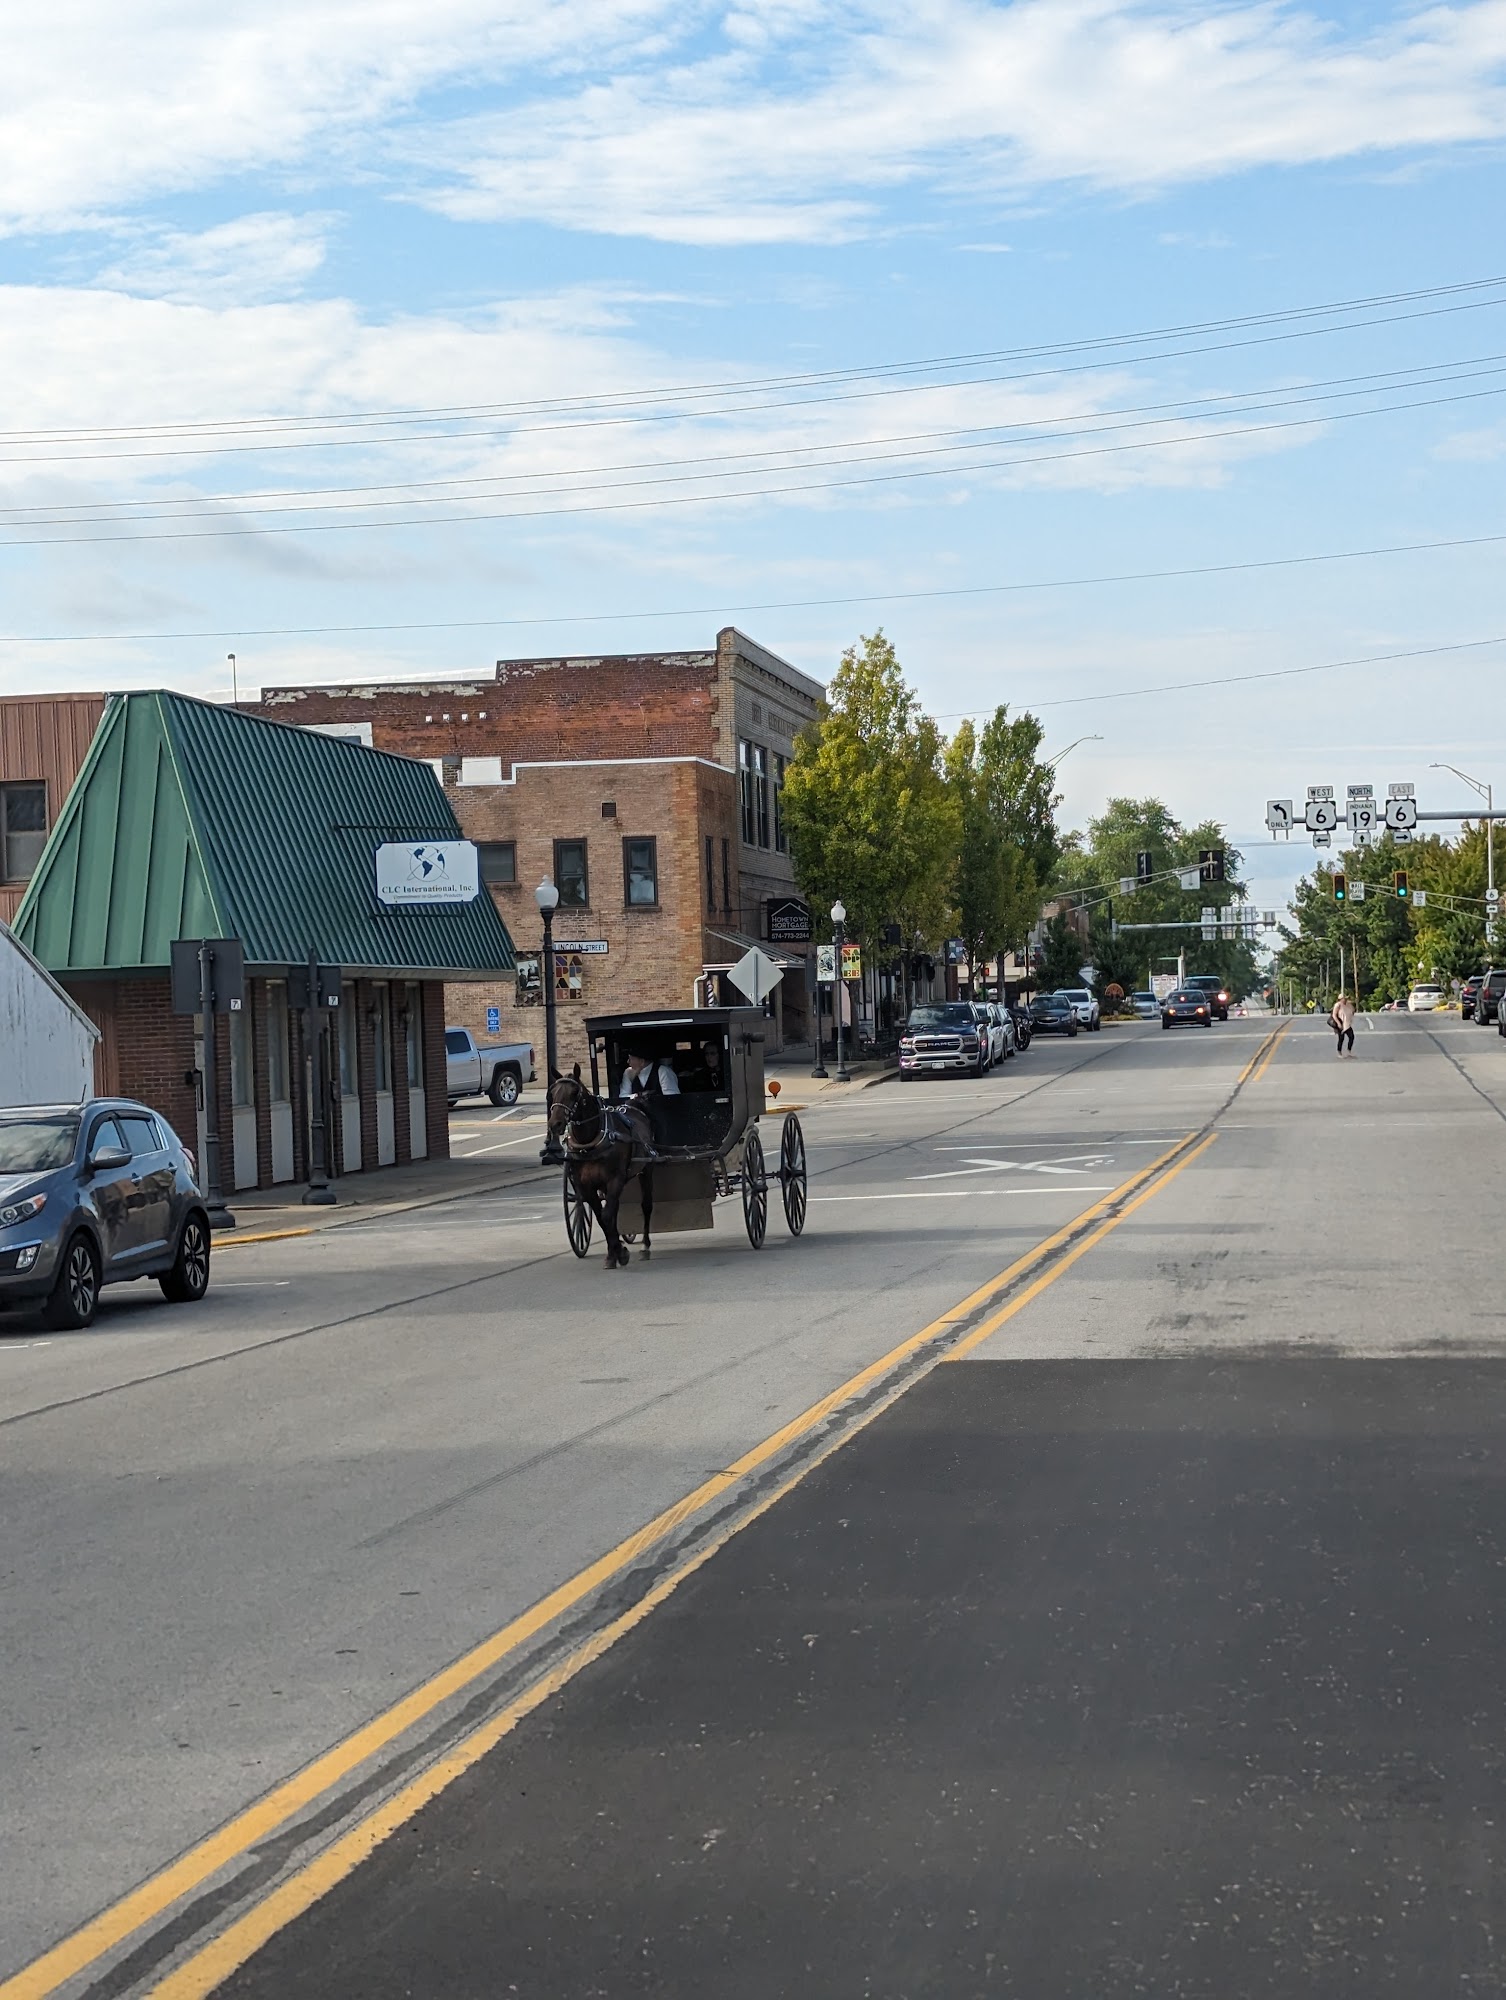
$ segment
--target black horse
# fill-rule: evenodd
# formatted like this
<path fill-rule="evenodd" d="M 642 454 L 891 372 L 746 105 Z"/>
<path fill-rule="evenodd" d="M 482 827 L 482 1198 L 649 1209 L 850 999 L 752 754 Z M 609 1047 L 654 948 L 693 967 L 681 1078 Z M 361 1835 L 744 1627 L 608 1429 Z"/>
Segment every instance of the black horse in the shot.
<path fill-rule="evenodd" d="M 644 1223 L 642 1256 L 645 1261 L 651 1256 L 652 1176 L 652 1130 L 645 1110 L 629 1101 L 608 1108 L 582 1083 L 578 1064 L 570 1076 L 556 1076 L 548 1091 L 548 1130 L 563 1139 L 568 1158 L 568 1171 L 597 1219 L 607 1243 L 606 1269 L 628 1264 L 631 1256 L 618 1231 L 618 1209 L 623 1192 L 634 1174 L 638 1175 Z"/>

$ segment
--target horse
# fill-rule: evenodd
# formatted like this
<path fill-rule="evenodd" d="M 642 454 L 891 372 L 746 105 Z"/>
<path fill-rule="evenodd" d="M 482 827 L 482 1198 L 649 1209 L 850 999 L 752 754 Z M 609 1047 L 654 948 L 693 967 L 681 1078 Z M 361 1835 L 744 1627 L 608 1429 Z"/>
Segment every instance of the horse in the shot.
<path fill-rule="evenodd" d="M 602 1100 L 583 1084 L 578 1063 L 570 1075 L 556 1075 L 549 1085 L 547 1119 L 549 1132 L 563 1139 L 576 1185 L 591 1207 L 607 1243 L 606 1269 L 630 1263 L 630 1253 L 616 1226 L 620 1201 L 629 1179 L 638 1174 L 644 1222 L 642 1257 L 646 1262 L 651 1256 L 652 1170 L 645 1157 L 652 1150 L 652 1130 L 645 1110 L 630 1101 L 613 1106 L 610 1120 Z"/>

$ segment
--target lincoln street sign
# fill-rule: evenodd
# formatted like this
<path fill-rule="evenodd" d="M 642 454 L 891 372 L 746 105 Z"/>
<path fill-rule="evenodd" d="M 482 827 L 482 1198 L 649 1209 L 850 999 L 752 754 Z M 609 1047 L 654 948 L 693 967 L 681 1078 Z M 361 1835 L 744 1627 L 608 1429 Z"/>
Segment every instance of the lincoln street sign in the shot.
<path fill-rule="evenodd" d="M 383 843 L 375 851 L 375 884 L 378 903 L 390 908 L 422 908 L 470 903 L 478 897 L 480 888 L 477 848 L 466 840 L 440 841 Z"/>

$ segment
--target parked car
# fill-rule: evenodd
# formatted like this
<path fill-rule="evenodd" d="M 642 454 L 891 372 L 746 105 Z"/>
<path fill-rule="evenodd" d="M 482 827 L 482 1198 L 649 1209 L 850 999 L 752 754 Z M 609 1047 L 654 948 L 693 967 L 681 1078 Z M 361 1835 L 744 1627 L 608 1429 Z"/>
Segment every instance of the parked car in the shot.
<path fill-rule="evenodd" d="M 990 1026 L 982 1009 L 969 1001 L 927 1002 L 913 1008 L 899 1038 L 899 1063 L 901 1078 L 929 1073 L 967 1073 L 982 1077 L 990 1066 Z"/>
<path fill-rule="evenodd" d="M 1484 979 L 1485 974 L 1473 975 L 1463 983 L 1460 995 L 1461 1017 L 1465 1020 L 1471 1019 L 1474 1014 L 1477 995 Z"/>
<path fill-rule="evenodd" d="M 1061 996 L 1073 1009 L 1079 1024 L 1090 1032 L 1100 1031 L 1101 1026 L 1101 1015 L 1099 1003 L 1090 991 L 1084 988 L 1061 989 Z"/>
<path fill-rule="evenodd" d="M 485 1094 L 497 1106 L 516 1104 L 525 1080 L 534 1081 L 534 1050 L 530 1044 L 479 1045 L 468 1028 L 446 1027 L 447 1099 L 452 1108 L 461 1097 Z"/>
<path fill-rule="evenodd" d="M 1016 1041 L 1012 1016 L 1006 1006 L 996 1002 L 988 1002 L 986 1008 L 991 1027 L 991 1049 L 992 1061 L 1003 1064 L 1016 1052 Z"/>
<path fill-rule="evenodd" d="M 1412 1012 L 1431 1011 L 1441 1005 L 1443 996 L 1441 988 L 1435 984 L 1416 984 L 1410 990 L 1407 1001 L 1407 1011 Z"/>
<path fill-rule="evenodd" d="M 1136 1018 L 1144 1020 L 1158 1019 L 1161 1011 L 1161 1003 L 1155 992 L 1146 990 L 1134 992 L 1131 996 L 1131 1007 Z"/>
<path fill-rule="evenodd" d="M 1032 1029 L 1035 1034 L 1058 1033 L 1074 1036 L 1080 1031 L 1077 1012 L 1062 993 L 1049 993 L 1038 996 L 1031 1004 L 1030 1013 Z"/>
<path fill-rule="evenodd" d="M 1199 1025 L 1210 1028 L 1213 1021 L 1211 999 L 1205 990 L 1187 985 L 1172 992 L 1162 1004 L 1161 1019 L 1163 1031 L 1179 1025 Z"/>
<path fill-rule="evenodd" d="M 1474 1018 L 1480 1025 L 1499 1021 L 1503 991 L 1506 992 L 1506 969 L 1492 968 L 1485 973 L 1477 991 L 1474 1007 Z"/>
<path fill-rule="evenodd" d="M 82 1328 L 93 1320 L 101 1286 L 154 1276 L 169 1302 L 195 1302 L 204 1296 L 209 1282 L 210 1230 L 193 1158 L 162 1115 L 133 1100 L 101 1099 L 78 1105 L 0 1109 L 0 1308 L 41 1307 L 47 1324 L 57 1330 Z"/>
<path fill-rule="evenodd" d="M 1229 1013 L 1230 995 L 1226 986 L 1216 975 L 1187 976 L 1183 983 L 1186 988 L 1203 993 L 1208 999 L 1211 1018 L 1227 1022 Z"/>

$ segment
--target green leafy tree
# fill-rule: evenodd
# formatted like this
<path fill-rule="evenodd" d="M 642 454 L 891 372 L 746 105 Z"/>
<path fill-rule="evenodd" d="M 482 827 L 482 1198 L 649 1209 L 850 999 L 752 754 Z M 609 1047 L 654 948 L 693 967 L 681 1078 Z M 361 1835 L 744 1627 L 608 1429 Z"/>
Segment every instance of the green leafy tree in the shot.
<path fill-rule="evenodd" d="M 783 807 L 795 870 L 802 889 L 819 908 L 840 899 L 848 910 L 847 930 L 855 939 L 871 944 L 888 923 L 898 922 L 907 941 L 934 947 L 948 934 L 954 917 L 953 887 L 962 835 L 962 811 L 944 777 L 941 735 L 906 682 L 892 644 L 879 631 L 843 654 L 821 718 L 801 736 L 786 776 Z"/>
<path fill-rule="evenodd" d="M 1043 993 L 1081 984 L 1081 966 L 1086 962 L 1087 946 L 1076 927 L 1063 912 L 1058 911 L 1046 924 L 1037 963 L 1038 987 Z"/>

